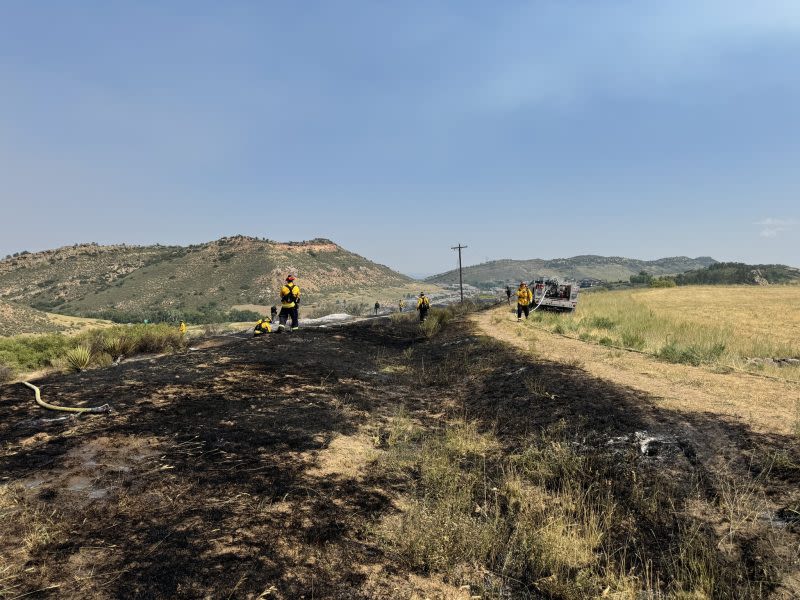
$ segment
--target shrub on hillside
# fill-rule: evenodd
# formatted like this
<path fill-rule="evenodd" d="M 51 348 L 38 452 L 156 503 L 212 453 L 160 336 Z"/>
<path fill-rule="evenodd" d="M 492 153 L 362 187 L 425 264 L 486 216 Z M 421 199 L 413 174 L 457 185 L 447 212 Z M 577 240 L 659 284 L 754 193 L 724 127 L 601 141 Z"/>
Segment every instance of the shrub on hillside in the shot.
<path fill-rule="evenodd" d="M 654 288 L 667 288 L 676 287 L 676 283 L 674 279 L 667 277 L 663 277 L 659 278 L 653 279 L 649 282 L 649 287 Z"/>

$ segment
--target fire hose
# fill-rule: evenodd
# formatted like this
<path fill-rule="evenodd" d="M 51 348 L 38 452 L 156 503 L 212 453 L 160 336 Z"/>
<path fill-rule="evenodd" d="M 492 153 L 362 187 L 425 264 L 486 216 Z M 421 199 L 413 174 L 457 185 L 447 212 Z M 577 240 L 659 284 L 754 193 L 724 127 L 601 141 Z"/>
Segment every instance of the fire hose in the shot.
<path fill-rule="evenodd" d="M 542 290 L 542 296 L 539 302 L 535 308 L 530 312 L 532 312 L 536 311 L 541 305 L 547 295 L 547 289 L 545 286 Z"/>
<path fill-rule="evenodd" d="M 36 386 L 24 381 L 21 383 L 34 391 L 35 395 L 35 400 L 37 404 L 46 409 L 65 412 L 80 413 L 105 413 L 110 412 L 110 406 L 107 404 L 95 407 L 66 407 L 54 405 L 46 402 L 41 399 L 40 389 Z"/>

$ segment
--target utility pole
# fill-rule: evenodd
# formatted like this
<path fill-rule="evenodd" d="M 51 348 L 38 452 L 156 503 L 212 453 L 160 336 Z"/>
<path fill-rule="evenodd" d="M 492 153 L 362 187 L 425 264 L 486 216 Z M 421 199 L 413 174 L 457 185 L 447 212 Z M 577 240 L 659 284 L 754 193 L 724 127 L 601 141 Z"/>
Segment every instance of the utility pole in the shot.
<path fill-rule="evenodd" d="M 459 262 L 459 277 L 460 293 L 461 303 L 463 304 L 464 299 L 463 294 L 463 284 L 462 269 L 461 250 L 467 248 L 467 246 L 463 246 L 459 243 L 457 247 L 451 247 L 452 250 L 458 250 Z"/>

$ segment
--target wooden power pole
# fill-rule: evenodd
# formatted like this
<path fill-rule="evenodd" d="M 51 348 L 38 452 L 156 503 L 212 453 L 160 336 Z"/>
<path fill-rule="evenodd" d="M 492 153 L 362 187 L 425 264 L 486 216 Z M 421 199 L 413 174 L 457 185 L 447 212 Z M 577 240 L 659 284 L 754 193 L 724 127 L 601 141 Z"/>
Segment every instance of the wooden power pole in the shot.
<path fill-rule="evenodd" d="M 467 246 L 463 246 L 459 244 L 455 247 L 451 247 L 452 250 L 458 250 L 459 262 L 459 274 L 460 296 L 462 305 L 464 300 L 463 291 L 462 263 L 461 250 L 467 248 Z"/>

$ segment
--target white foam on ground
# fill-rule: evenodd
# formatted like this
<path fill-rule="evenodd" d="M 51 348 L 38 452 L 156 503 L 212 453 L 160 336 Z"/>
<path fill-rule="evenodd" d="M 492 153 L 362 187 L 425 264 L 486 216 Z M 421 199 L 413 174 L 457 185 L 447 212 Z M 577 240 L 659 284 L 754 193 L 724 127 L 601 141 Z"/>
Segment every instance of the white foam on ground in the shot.
<path fill-rule="evenodd" d="M 305 326 L 314 325 L 321 325 L 342 322 L 355 319 L 357 317 L 344 313 L 337 313 L 313 319 L 301 319 L 300 324 Z"/>

